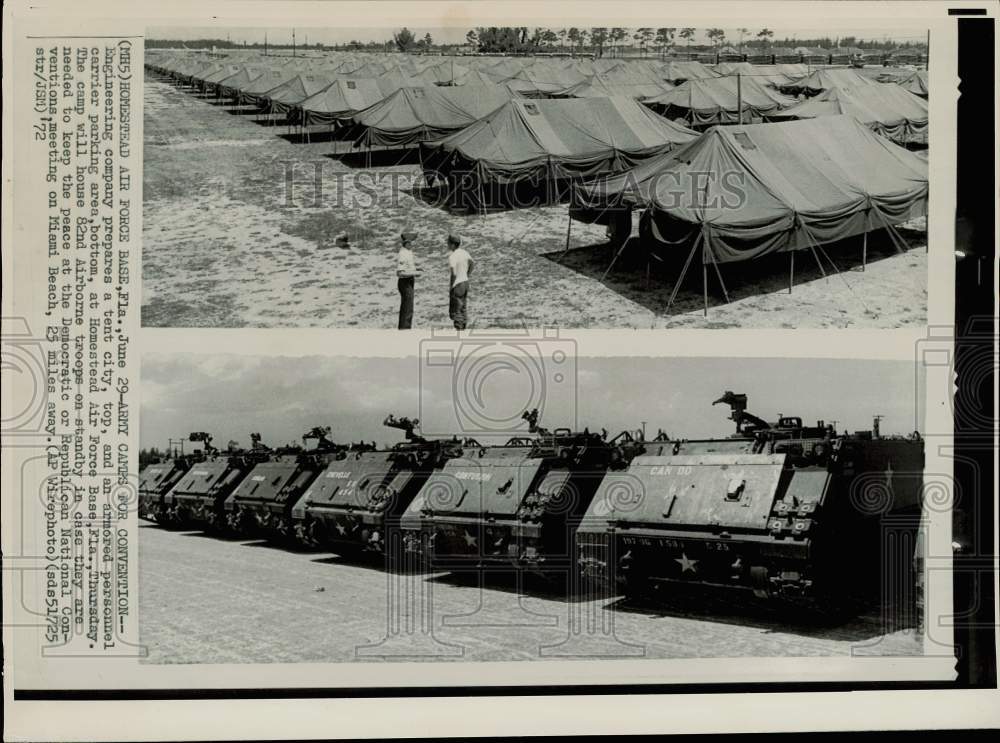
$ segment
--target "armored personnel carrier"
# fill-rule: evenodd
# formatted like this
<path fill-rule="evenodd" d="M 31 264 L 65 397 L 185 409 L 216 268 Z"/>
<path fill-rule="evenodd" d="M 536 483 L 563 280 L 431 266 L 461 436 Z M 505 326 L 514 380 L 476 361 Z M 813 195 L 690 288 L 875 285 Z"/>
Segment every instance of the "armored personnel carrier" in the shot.
<path fill-rule="evenodd" d="M 386 426 L 404 431 L 405 440 L 388 449 L 366 449 L 357 447 L 332 460 L 313 482 L 292 509 L 297 539 L 304 544 L 348 554 L 369 553 L 388 556 L 392 565 L 397 562 L 399 549 L 389 549 L 387 534 L 398 534 L 400 517 L 429 477 L 449 459 L 462 454 L 462 441 L 458 439 L 428 440 L 416 433 L 419 420 L 389 415 L 382 423 Z"/>
<path fill-rule="evenodd" d="M 249 450 L 233 449 L 223 452 L 212 446 L 210 436 L 205 441 L 204 458 L 191 467 L 164 497 L 163 502 L 166 522 L 180 527 L 201 528 L 211 531 L 216 531 L 226 528 L 225 500 L 255 465 L 268 459 L 272 450 L 261 443 L 261 435 L 254 432 L 251 436 L 252 445 Z"/>
<path fill-rule="evenodd" d="M 604 433 L 574 432 L 566 428 L 549 431 L 537 425 L 537 410 L 523 414 L 534 437 L 510 439 L 505 445 L 466 448 L 462 455 L 451 459 L 429 477 L 401 521 L 406 552 L 419 555 L 424 565 L 437 571 L 486 566 L 491 564 L 523 567 L 545 572 L 572 568 L 574 531 L 608 469 L 622 468 L 642 446 L 629 434 L 622 434 L 609 441 Z"/>
<path fill-rule="evenodd" d="M 204 459 L 204 451 L 197 448 L 194 452 L 152 463 L 143 468 L 139 474 L 138 516 L 143 519 L 162 523 L 166 521 L 164 502 L 165 496 L 179 481 L 192 465 Z M 204 444 L 207 440 L 210 446 L 211 436 L 204 432 L 191 432 L 188 441 Z"/>
<path fill-rule="evenodd" d="M 873 430 L 839 434 L 833 425 L 820 420 L 812 427 L 797 417 L 780 416 L 772 423 L 746 412 L 747 396 L 728 392 L 714 404 L 728 403 L 737 432 L 728 438 L 666 441 L 651 444 L 623 470 L 605 476 L 576 534 L 578 563 L 583 577 L 618 586 L 632 596 L 680 582 L 747 588 L 761 598 L 778 599 L 813 609 L 843 607 L 871 590 L 882 574 L 882 516 L 919 515 L 924 454 L 920 435 L 883 437 L 876 420 Z"/>
<path fill-rule="evenodd" d="M 292 541 L 295 533 L 290 510 L 330 461 L 344 454 L 350 447 L 329 441 L 330 427 L 315 427 L 303 435 L 303 446 L 284 447 L 276 450 L 265 460 L 256 464 L 224 501 L 227 526 L 234 531 L 245 535 Z M 310 439 L 316 440 L 314 448 L 307 448 Z"/>

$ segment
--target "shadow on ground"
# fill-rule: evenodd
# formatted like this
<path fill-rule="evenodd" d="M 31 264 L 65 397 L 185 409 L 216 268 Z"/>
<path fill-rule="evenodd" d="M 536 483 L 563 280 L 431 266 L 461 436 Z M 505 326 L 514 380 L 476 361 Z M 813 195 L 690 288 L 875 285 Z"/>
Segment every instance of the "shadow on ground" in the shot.
<path fill-rule="evenodd" d="M 704 306 L 702 269 L 697 256 L 692 262 L 672 306 L 667 308 L 669 297 L 681 272 L 691 246 L 684 246 L 671 250 L 664 247 L 650 249 L 634 236 L 628 242 L 607 274 L 614 252 L 608 244 L 590 245 L 541 254 L 546 258 L 597 281 L 623 296 L 660 315 L 678 315 L 701 310 Z M 754 260 L 720 265 L 719 269 L 730 301 L 789 290 L 790 258 L 788 254 L 774 254 Z M 848 273 L 862 270 L 862 245 L 860 236 L 822 246 L 824 252 L 797 251 L 794 263 L 794 285 L 798 285 L 823 278 L 825 273 L 829 281 L 841 281 L 836 272 Z M 900 254 L 897 247 L 885 229 L 869 233 L 866 263 L 871 264 Z M 709 308 L 725 303 L 725 296 L 714 268 L 708 265 L 707 276 Z M 902 228 L 896 229 L 910 249 L 921 249 L 926 243 L 926 233 Z"/>

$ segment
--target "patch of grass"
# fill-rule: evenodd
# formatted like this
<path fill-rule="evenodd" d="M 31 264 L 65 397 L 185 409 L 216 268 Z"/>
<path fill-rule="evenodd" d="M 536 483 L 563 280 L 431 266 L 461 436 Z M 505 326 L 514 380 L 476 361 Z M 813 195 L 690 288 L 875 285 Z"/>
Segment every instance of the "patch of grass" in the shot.
<path fill-rule="evenodd" d="M 363 237 L 371 237 L 376 233 L 367 226 L 358 223 L 354 216 L 348 212 L 334 209 L 329 209 L 305 216 L 293 222 L 287 222 L 281 225 L 281 230 L 287 234 L 311 241 L 319 248 L 335 247 L 335 238 L 340 234 L 346 232 L 350 237 L 352 243 Z"/>

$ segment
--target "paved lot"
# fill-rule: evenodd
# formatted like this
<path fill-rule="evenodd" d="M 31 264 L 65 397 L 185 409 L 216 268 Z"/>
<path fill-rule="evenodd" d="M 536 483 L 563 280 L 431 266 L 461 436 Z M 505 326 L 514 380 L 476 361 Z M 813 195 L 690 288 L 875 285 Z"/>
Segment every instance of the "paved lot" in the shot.
<path fill-rule="evenodd" d="M 663 658 L 761 656 L 842 656 L 854 653 L 900 656 L 920 654 L 913 630 L 904 628 L 886 632 L 877 611 L 839 626 L 793 625 L 774 610 L 736 602 L 732 595 L 674 597 L 665 605 L 633 605 L 618 597 L 567 597 L 564 587 L 531 580 L 519 598 L 513 579 L 496 578 L 481 587 L 478 577 L 440 574 L 397 578 L 374 566 L 346 563 L 332 554 L 288 551 L 259 542 L 220 540 L 192 532 L 172 532 L 144 522 L 140 531 L 140 632 L 152 663 L 327 662 L 366 660 L 531 660 L 572 657 Z"/>

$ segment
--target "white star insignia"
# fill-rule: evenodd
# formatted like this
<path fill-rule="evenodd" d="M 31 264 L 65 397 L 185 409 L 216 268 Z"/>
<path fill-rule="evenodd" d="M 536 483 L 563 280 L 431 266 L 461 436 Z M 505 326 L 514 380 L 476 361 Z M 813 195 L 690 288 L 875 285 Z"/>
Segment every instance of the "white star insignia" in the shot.
<path fill-rule="evenodd" d="M 341 535 L 346 535 L 346 529 L 342 523 L 338 522 L 337 522 L 335 526 L 338 531 Z"/>
<path fill-rule="evenodd" d="M 700 560 L 687 558 L 686 554 L 682 552 L 682 557 L 674 559 L 682 566 L 682 573 L 687 571 L 696 572 L 695 567 L 696 563 Z"/>
<path fill-rule="evenodd" d="M 468 546 L 473 547 L 471 546 L 476 546 L 476 537 L 472 536 L 467 530 L 465 530 L 463 536 Z"/>

